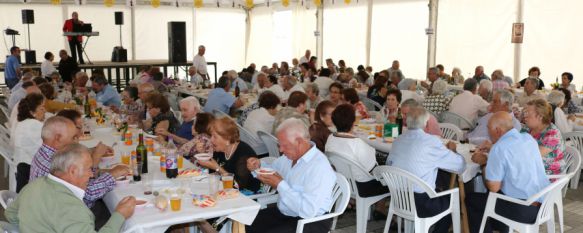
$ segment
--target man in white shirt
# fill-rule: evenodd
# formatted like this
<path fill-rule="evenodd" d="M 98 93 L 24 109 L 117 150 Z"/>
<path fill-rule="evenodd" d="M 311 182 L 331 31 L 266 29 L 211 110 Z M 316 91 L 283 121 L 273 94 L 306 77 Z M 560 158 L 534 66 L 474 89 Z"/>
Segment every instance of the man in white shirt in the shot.
<path fill-rule="evenodd" d="M 311 51 L 310 50 L 306 50 L 305 53 L 305 55 L 300 58 L 299 62 L 301 62 L 298 64 L 309 63 L 311 55 Z"/>
<path fill-rule="evenodd" d="M 400 68 L 400 62 L 398 60 L 394 60 L 392 63 L 392 66 L 389 68 L 387 70 L 389 74 L 389 77 L 391 77 L 391 75 L 395 72 L 401 72 Z M 403 79 L 405 78 L 403 74 L 402 76 L 402 72 L 401 75 L 401 79 Z"/>
<path fill-rule="evenodd" d="M 207 63 L 205 57 L 204 58 L 205 50 L 205 46 L 201 45 L 198 48 L 198 52 L 196 56 L 193 59 L 193 65 L 196 69 L 199 75 L 200 74 L 202 78 L 203 76 L 203 79 L 208 79 L 207 67 Z"/>
<path fill-rule="evenodd" d="M 260 174 L 256 178 L 275 189 L 279 192 L 277 207 L 266 208 L 259 212 L 252 225 L 245 228 L 247 233 L 268 233 L 295 232 L 298 220 L 317 217 L 329 212 L 333 204 L 331 193 L 336 181 L 336 176 L 325 155 L 311 142 L 308 129 L 301 120 L 292 118 L 286 120 L 277 128 L 276 133 L 283 155 L 276 160 L 270 165 L 261 163 L 258 158 L 248 158 L 246 167 L 255 174 L 255 171 L 261 167 L 272 167 L 276 173 L 269 175 Z M 328 219 L 305 225 L 304 232 L 324 233 L 330 231 L 332 219 Z"/>
<path fill-rule="evenodd" d="M 334 79 L 333 81 L 329 76 L 330 76 L 330 70 L 326 68 L 322 69 L 321 70 L 318 77 L 314 80 L 314 83 L 317 84 L 320 90 L 319 92 L 321 97 L 324 98 L 328 97 L 329 92 L 329 88 L 332 83 L 334 83 Z"/>
<path fill-rule="evenodd" d="M 57 72 L 57 70 L 54 66 L 53 64 L 54 56 L 51 52 L 46 52 L 44 56 L 45 60 L 41 63 L 41 71 L 42 77 L 46 78 L 50 78 L 53 72 Z"/>
<path fill-rule="evenodd" d="M 449 111 L 457 114 L 465 118 L 470 122 L 475 122 L 480 114 L 484 114 L 487 113 L 489 103 L 487 102 L 478 95 L 476 95 L 477 89 L 477 81 L 474 79 L 467 79 L 464 83 L 464 91 L 458 95 L 453 98 L 450 104 Z"/>
<path fill-rule="evenodd" d="M 188 72 L 189 77 L 189 81 L 196 86 L 200 85 L 203 81 L 203 80 L 202 76 L 198 73 L 196 67 L 194 66 L 190 66 Z"/>
<path fill-rule="evenodd" d="M 305 92 L 304 88 L 298 83 L 296 78 L 292 76 L 287 75 L 283 77 L 282 84 L 283 90 L 284 88 L 285 96 L 284 101 L 288 99 L 290 94 L 295 91 Z"/>
<path fill-rule="evenodd" d="M 265 86 L 268 81 L 267 75 L 265 73 L 261 72 L 257 75 L 256 81 L 254 84 L 253 88 L 253 92 L 261 94 L 262 92 L 266 90 L 266 88 Z"/>
<path fill-rule="evenodd" d="M 268 90 L 272 92 L 276 95 L 282 100 L 287 99 L 285 93 L 283 89 L 278 83 L 277 77 L 276 77 L 273 75 L 269 75 L 267 78 L 267 83 L 266 81 L 264 87 Z"/>
<path fill-rule="evenodd" d="M 479 119 L 476 128 L 472 132 L 468 133 L 468 138 L 472 143 L 480 144 L 486 140 L 491 140 L 488 131 L 488 120 L 492 117 L 494 113 L 502 111 L 512 113 L 512 105 L 514 101 L 514 97 L 510 91 L 502 89 L 498 89 L 500 90 L 495 91 L 492 98 L 492 101 L 489 107 L 489 113 Z M 515 129 L 520 130 L 521 126 L 520 122 L 514 117 L 514 114 L 511 114 L 513 123 Z"/>

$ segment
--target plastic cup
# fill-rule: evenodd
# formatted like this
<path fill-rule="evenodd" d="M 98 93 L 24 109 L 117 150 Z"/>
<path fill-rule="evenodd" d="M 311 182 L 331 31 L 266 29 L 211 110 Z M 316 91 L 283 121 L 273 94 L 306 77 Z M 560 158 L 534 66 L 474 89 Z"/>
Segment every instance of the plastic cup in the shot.
<path fill-rule="evenodd" d="M 223 184 L 223 189 L 232 189 L 234 181 L 233 183 L 234 178 L 233 174 L 228 173 L 230 174 L 226 174 L 222 176 L 221 175 L 221 179 Z"/>
<path fill-rule="evenodd" d="M 123 154 L 122 152 L 121 159 L 122 164 L 128 165 L 129 167 L 130 163 L 130 158 L 131 160 L 130 154 L 124 152 Z"/>
<path fill-rule="evenodd" d="M 182 169 L 183 167 L 183 162 L 184 158 L 183 155 L 179 154 L 177 158 L 177 165 L 178 169 Z"/>
<path fill-rule="evenodd" d="M 181 209 L 181 199 L 180 197 L 176 195 L 177 196 L 173 196 L 170 198 L 170 202 L 171 210 L 174 211 L 180 211 Z"/>

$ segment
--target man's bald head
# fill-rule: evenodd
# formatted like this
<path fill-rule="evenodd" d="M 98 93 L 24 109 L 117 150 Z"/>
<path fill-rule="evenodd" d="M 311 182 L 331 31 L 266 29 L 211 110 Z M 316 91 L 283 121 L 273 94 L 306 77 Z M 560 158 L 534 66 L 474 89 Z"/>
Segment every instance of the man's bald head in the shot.
<path fill-rule="evenodd" d="M 496 143 L 497 140 L 509 131 L 513 129 L 514 128 L 512 116 L 507 112 L 499 111 L 501 112 L 498 112 L 494 113 L 488 122 L 488 130 L 492 143 Z"/>

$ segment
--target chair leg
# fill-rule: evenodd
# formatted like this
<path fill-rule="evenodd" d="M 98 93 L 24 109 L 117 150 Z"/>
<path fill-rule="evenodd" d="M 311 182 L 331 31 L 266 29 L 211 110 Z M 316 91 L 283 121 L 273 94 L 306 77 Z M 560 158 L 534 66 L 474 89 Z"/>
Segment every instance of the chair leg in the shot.
<path fill-rule="evenodd" d="M 388 232 L 390 228 L 391 223 L 393 215 L 393 210 L 390 208 L 389 208 L 387 216 L 387 218 L 383 232 L 384 233 L 388 233 Z M 398 220 L 398 217 L 397 218 Z"/>
<path fill-rule="evenodd" d="M 335 230 L 337 222 L 337 218 L 339 217 L 334 217 L 333 220 L 331 228 L 331 230 Z"/>
<path fill-rule="evenodd" d="M 5 178 L 7 177 L 9 173 L 8 174 L 9 170 L 9 165 L 7 161 L 5 161 L 4 166 L 4 178 Z"/>
<path fill-rule="evenodd" d="M 405 218 L 397 217 L 397 221 L 398 233 L 401 233 L 402 221 L 406 221 L 403 219 Z"/>
<path fill-rule="evenodd" d="M 357 228 L 356 226 L 357 233 L 365 233 L 369 214 L 370 205 L 366 205 L 369 203 L 365 203 L 362 199 L 358 198 L 356 199 L 357 217 L 356 222 Z"/>
<path fill-rule="evenodd" d="M 561 197 L 560 199 L 559 197 L 557 204 L 556 203 L 558 216 L 559 221 L 560 233 L 563 233 L 564 231 L 563 211 L 563 206 Z"/>
<path fill-rule="evenodd" d="M 461 229 L 460 214 L 459 202 L 456 201 L 453 205 L 452 213 L 451 213 L 453 228 L 453 233 L 461 233 Z M 448 217 L 447 215 L 446 217 Z"/>

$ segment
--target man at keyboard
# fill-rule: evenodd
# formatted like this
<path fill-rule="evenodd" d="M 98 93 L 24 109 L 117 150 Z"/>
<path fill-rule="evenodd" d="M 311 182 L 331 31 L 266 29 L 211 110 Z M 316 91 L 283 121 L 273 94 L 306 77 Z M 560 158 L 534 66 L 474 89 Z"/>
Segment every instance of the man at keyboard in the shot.
<path fill-rule="evenodd" d="M 71 53 L 73 60 L 77 61 L 77 53 L 79 57 L 79 64 L 84 64 L 82 46 L 82 36 L 67 36 L 67 37 L 69 44 Z M 73 32 L 78 31 L 79 28 L 84 24 L 83 21 L 82 21 L 78 19 L 78 15 L 77 11 L 72 13 L 72 18 L 65 21 L 63 28 L 63 32 Z"/>

